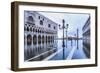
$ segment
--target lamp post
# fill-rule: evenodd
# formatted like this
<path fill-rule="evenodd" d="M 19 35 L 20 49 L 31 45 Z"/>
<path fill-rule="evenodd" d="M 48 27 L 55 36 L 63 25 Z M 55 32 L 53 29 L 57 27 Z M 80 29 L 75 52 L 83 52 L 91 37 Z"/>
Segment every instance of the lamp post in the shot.
<path fill-rule="evenodd" d="M 79 30 L 77 28 L 77 48 L 78 50 L 78 45 L 79 35 L 78 37 L 79 34 Z"/>
<path fill-rule="evenodd" d="M 74 34 L 75 40 L 74 38 L 75 42 L 75 46 L 76 44 L 76 34 Z"/>
<path fill-rule="evenodd" d="M 66 47 L 67 49 L 67 45 L 68 35 L 67 37 L 68 28 L 69 24 L 66 24 Z"/>
<path fill-rule="evenodd" d="M 64 53 L 65 49 L 64 51 L 65 44 L 64 37 L 64 29 L 66 29 L 66 33 L 67 33 L 68 25 L 67 23 L 65 27 L 65 20 L 63 18 L 62 23 L 63 24 L 61 28 L 61 25 L 59 25 L 59 29 L 63 29 L 63 45 L 62 43 L 63 51 L 63 59 L 65 59 L 65 54 Z M 67 37 L 67 34 L 66 35 Z M 67 42 L 66 41 L 66 43 L 67 43 Z"/>
<path fill-rule="evenodd" d="M 68 25 L 67 23 L 65 28 L 65 20 L 63 18 L 62 23 L 63 24 L 61 28 L 60 26 L 62 25 L 59 25 L 59 29 L 63 29 L 63 42 L 62 47 L 65 47 L 64 36 L 64 29 L 66 29 L 66 36 L 67 38 L 67 33 Z"/>

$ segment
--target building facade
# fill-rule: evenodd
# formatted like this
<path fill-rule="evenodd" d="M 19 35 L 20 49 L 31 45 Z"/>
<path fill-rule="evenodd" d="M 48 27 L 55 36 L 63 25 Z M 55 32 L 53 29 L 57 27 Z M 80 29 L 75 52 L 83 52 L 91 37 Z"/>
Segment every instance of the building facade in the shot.
<path fill-rule="evenodd" d="M 24 11 L 24 61 L 36 61 L 40 60 L 38 61 L 42 60 L 47 57 L 53 53 L 57 50 L 57 40 L 55 40 L 57 37 L 58 26 L 57 23 L 54 22 L 48 18 L 39 13 L 35 11 Z"/>
<path fill-rule="evenodd" d="M 85 26 L 84 24 L 82 31 L 83 29 L 83 49 L 87 57 L 90 58 L 90 15 L 85 24 Z"/>

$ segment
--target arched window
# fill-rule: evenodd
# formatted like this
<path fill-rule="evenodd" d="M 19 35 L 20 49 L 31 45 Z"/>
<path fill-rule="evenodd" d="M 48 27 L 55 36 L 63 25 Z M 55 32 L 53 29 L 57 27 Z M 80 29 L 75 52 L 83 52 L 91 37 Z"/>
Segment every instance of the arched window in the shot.
<path fill-rule="evenodd" d="M 37 36 L 35 34 L 33 37 L 33 44 L 36 45 L 37 43 Z"/>
<path fill-rule="evenodd" d="M 56 29 L 55 25 L 54 28 L 55 29 Z"/>
<path fill-rule="evenodd" d="M 27 45 L 31 45 L 32 43 L 32 37 L 29 33 L 29 35 L 27 35 Z"/>
<path fill-rule="evenodd" d="M 32 16 L 28 16 L 27 21 L 27 23 L 31 24 L 35 24 L 35 21 L 33 17 Z"/>
<path fill-rule="evenodd" d="M 49 29 L 51 26 L 51 24 L 48 24 Z"/>
<path fill-rule="evenodd" d="M 43 25 L 43 21 L 41 19 L 40 21 L 40 25 Z"/>
<path fill-rule="evenodd" d="M 38 39 L 38 44 L 41 44 L 41 36 L 39 34 Z"/>
<path fill-rule="evenodd" d="M 30 16 L 28 17 L 28 21 L 29 21 L 33 22 L 34 20 L 32 16 Z"/>

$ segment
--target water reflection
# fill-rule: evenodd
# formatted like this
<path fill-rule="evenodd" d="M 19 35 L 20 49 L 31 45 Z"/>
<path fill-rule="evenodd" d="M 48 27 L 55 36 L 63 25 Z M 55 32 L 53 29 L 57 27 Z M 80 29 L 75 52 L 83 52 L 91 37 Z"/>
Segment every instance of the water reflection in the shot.
<path fill-rule="evenodd" d="M 41 44 L 33 45 L 34 44 L 30 45 L 25 45 L 24 48 L 25 48 L 24 51 L 24 60 L 27 61 L 40 61 L 44 59 L 57 51 L 57 41 L 56 40 L 54 41 Z"/>
<path fill-rule="evenodd" d="M 84 59 L 88 58 L 87 54 L 84 50 L 84 46 L 86 50 L 86 47 L 83 42 L 83 40 L 78 40 L 78 45 L 76 40 L 68 40 L 67 43 L 67 49 L 66 47 L 62 47 L 62 42 L 64 42 L 60 39 L 61 40 L 56 40 L 55 43 L 50 43 L 42 45 L 41 43 L 41 45 L 31 46 L 25 46 L 29 49 L 25 49 L 25 61 L 41 61 L 46 59 L 47 60 L 62 60 L 77 59 Z M 66 45 L 66 40 L 64 40 L 64 41 Z M 90 53 L 91 52 L 87 53 L 90 54 Z M 88 43 L 87 45 L 89 45 Z M 88 48 L 89 50 L 89 47 Z"/>
<path fill-rule="evenodd" d="M 69 41 L 67 41 L 67 48 L 65 47 L 62 48 L 62 46 L 61 45 L 58 45 L 59 48 L 58 49 L 62 49 L 61 52 L 57 53 L 55 56 L 50 59 L 50 60 L 66 60 L 66 59 L 68 60 L 68 59 L 85 59 L 89 57 L 86 56 L 86 53 L 84 52 L 84 48 L 83 48 L 85 45 L 83 45 L 83 40 L 78 40 L 78 46 L 77 46 L 77 43 L 76 40 L 69 40 Z M 62 43 L 61 41 L 63 40 L 59 40 L 58 44 L 61 44 Z M 73 51 L 73 50 L 75 50 Z M 78 47 L 78 48 L 77 47 Z M 72 53 L 73 53 L 73 54 Z"/>

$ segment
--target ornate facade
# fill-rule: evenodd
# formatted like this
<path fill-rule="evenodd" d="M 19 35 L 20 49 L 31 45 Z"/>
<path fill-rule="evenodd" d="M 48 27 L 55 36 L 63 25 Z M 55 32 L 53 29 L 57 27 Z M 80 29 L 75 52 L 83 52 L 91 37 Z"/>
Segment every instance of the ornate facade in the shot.
<path fill-rule="evenodd" d="M 25 60 L 31 61 L 38 60 L 42 60 L 48 56 L 50 55 L 50 54 L 55 52 L 57 47 L 57 40 L 55 40 L 57 37 L 57 33 L 58 27 L 57 23 L 54 22 L 48 18 L 35 11 L 24 11 L 24 60 L 27 61 Z"/>
<path fill-rule="evenodd" d="M 83 29 L 83 49 L 86 54 L 87 57 L 90 58 L 90 17 L 89 17 L 86 22 L 85 25 L 84 24 L 82 31 Z"/>

